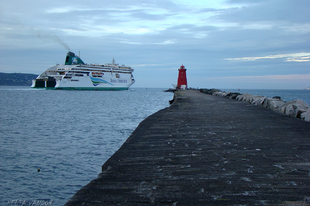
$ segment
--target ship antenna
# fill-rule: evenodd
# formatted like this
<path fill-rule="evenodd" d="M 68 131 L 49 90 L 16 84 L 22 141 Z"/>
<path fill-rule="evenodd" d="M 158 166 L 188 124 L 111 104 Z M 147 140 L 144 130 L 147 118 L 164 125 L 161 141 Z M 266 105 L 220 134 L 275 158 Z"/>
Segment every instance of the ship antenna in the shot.
<path fill-rule="evenodd" d="M 112 64 L 115 64 L 115 59 L 113 58 L 112 60 Z"/>

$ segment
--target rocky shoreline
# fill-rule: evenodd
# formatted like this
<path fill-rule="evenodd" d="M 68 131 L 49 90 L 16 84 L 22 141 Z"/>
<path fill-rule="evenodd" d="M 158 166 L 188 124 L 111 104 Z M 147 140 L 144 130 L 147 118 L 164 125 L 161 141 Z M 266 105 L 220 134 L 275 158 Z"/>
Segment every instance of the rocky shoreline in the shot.
<path fill-rule="evenodd" d="M 260 106 L 289 116 L 301 119 L 306 121 L 310 121 L 310 106 L 308 105 L 303 101 L 299 99 L 292 101 L 286 102 L 281 99 L 281 97 L 277 96 L 272 97 L 272 98 L 264 96 L 258 95 L 254 95 L 246 93 L 244 94 L 233 92 L 228 92 L 222 91 L 218 89 L 200 89 L 200 92 L 212 95 L 217 96 L 233 99 L 240 101 L 245 101 L 251 104 Z"/>

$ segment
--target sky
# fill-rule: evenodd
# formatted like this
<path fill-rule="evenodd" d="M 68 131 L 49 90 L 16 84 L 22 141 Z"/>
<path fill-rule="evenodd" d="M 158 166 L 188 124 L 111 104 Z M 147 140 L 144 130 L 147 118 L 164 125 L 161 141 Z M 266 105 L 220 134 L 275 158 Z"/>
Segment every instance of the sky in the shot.
<path fill-rule="evenodd" d="M 73 0 L 62 1 L 58 0 L 49 1 L 45 0 L 0 0 L 0 72 L 15 73 L 13 72 L 39 74 L 55 64 L 63 64 L 68 50 L 80 55 L 81 59 L 86 63 L 110 63 L 114 57 L 117 63 L 131 66 L 134 70 L 134 75 L 136 82 L 132 87 L 145 87 L 170 88 L 177 83 L 178 70 L 182 64 L 186 67 L 188 87 L 198 88 L 257 89 L 302 89 L 310 86 L 310 0 L 150 0 Z"/>

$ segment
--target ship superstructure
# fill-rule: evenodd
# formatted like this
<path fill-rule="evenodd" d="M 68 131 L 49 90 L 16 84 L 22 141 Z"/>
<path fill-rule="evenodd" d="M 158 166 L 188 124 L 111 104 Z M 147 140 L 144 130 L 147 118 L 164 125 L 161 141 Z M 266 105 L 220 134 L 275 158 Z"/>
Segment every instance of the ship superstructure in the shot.
<path fill-rule="evenodd" d="M 116 64 L 113 58 L 112 63 L 99 65 L 97 64 L 86 64 L 77 56 L 72 52 L 68 52 L 65 60 L 65 64 L 61 65 L 57 65 L 50 68 L 41 73 L 33 82 L 31 87 L 34 88 L 60 89 L 93 90 L 127 90 L 135 81 L 132 73 L 134 70 L 129 66 L 122 65 Z"/>

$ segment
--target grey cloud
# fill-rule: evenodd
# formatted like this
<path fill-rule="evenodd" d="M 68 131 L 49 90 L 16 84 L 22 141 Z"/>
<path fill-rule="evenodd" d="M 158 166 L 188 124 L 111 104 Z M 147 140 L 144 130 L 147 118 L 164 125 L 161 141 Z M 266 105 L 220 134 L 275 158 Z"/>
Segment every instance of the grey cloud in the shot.
<path fill-rule="evenodd" d="M 310 44 L 309 28 L 303 25 L 309 23 L 310 18 L 308 12 L 310 1 L 302 0 L 298 1 L 282 0 L 234 0 L 226 1 L 233 7 L 220 9 L 204 8 L 184 8 L 184 5 L 176 5 L 174 1 L 158 0 L 143 0 L 93 1 L 87 2 L 80 0 L 66 2 L 60 1 L 45 2 L 32 0 L 27 0 L 28 6 L 24 1 L 20 2 L 14 0 L 3 2 L 1 11 L 7 10 L 2 15 L 0 23 L 0 39 L 1 47 L 0 51 L 3 55 L 1 60 L 11 66 L 13 61 L 8 61 L 10 52 L 6 51 L 20 51 L 22 59 L 16 62 L 16 68 L 23 68 L 27 61 L 37 61 L 37 57 L 47 65 L 35 67 L 39 72 L 55 63 L 63 63 L 65 52 L 62 47 L 55 43 L 56 39 L 51 41 L 45 38 L 37 38 L 36 32 L 26 32 L 27 28 L 33 27 L 32 30 L 59 36 L 74 52 L 81 50 L 82 59 L 88 63 L 102 63 L 109 62 L 114 56 L 118 62 L 132 65 L 145 64 L 157 64 L 152 67 L 137 67 L 135 73 L 144 72 L 146 81 L 150 71 L 158 69 L 167 70 L 166 76 L 176 75 L 177 69 L 183 62 L 188 69 L 189 79 L 196 80 L 194 76 L 202 77 L 244 75 L 255 75 L 292 73 L 292 68 L 297 71 L 304 72 L 309 67 L 309 63 L 286 63 L 282 59 L 274 60 L 267 59 L 247 62 L 227 61 L 226 58 L 234 58 L 280 54 L 299 52 L 309 52 Z M 135 22 L 135 28 L 145 28 L 155 31 L 136 34 L 122 32 L 122 25 L 129 24 Z M 200 21 L 182 23 L 182 20 L 176 19 L 174 15 L 183 15 L 179 12 L 185 12 Z M 99 31 L 104 30 L 105 26 L 109 26 L 113 29 L 120 29 L 120 31 L 100 35 Z M 55 12 L 57 8 L 70 8 L 62 12 Z M 157 30 L 151 27 L 153 22 L 162 29 Z M 99 35 L 91 36 L 89 31 L 97 32 L 97 28 Z M 266 27 L 259 28 L 254 25 L 266 24 Z M 18 2 L 23 8 L 13 8 Z M 27 64 L 34 65 L 27 69 L 33 69 L 36 64 Z M 22 24 L 24 25 L 22 29 L 17 28 Z M 176 69 L 170 73 L 171 67 Z M 19 23 L 15 19 L 21 19 Z M 5 6 L 10 4 L 9 9 Z M 165 20 L 174 20 L 169 22 Z"/>
<path fill-rule="evenodd" d="M 265 2 L 270 2 L 270 0 L 226 0 L 226 3 L 231 4 L 255 4 Z"/>
<path fill-rule="evenodd" d="M 301 0 L 297 1 L 293 0 L 280 0 L 256 1 L 234 0 L 230 0 L 229 3 L 242 3 L 247 4 L 247 6 L 237 7 L 228 9 L 217 16 L 218 19 L 223 20 L 229 22 L 241 22 L 245 23 L 250 22 L 277 22 L 279 25 L 279 22 L 284 24 L 286 23 L 302 23 L 309 22 L 310 16 L 309 7 L 310 9 L 310 1 L 306 0 Z"/>
<path fill-rule="evenodd" d="M 138 11 L 131 11 L 130 13 L 130 17 L 135 18 L 133 19 L 144 20 L 150 20 L 155 21 L 164 20 L 168 17 L 166 16 L 168 15 L 160 14 L 152 14 L 142 11 L 144 10 L 140 10 Z M 169 14 L 168 16 L 171 16 L 173 14 Z"/>
<path fill-rule="evenodd" d="M 201 13 L 210 13 L 217 12 L 226 11 L 224 9 L 220 9 L 208 8 L 204 8 L 200 9 L 196 12 Z"/>

